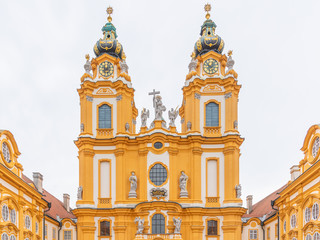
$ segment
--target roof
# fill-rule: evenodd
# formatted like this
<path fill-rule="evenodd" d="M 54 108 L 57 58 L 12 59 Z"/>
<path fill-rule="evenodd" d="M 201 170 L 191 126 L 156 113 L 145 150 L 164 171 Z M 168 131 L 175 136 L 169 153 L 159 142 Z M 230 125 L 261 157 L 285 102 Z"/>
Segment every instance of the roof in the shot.
<path fill-rule="evenodd" d="M 279 193 L 285 188 L 287 187 L 287 184 L 286 184 L 263 199 L 257 203 L 253 205 L 252 210 L 253 211 L 249 214 L 245 214 L 241 217 L 244 218 L 254 218 L 254 217 L 258 218 L 262 218 L 266 219 L 270 217 L 276 213 L 276 210 L 272 209 L 271 202 L 272 201 L 278 198 L 280 195 Z"/>
<path fill-rule="evenodd" d="M 43 199 L 47 200 L 46 201 L 51 203 L 51 207 L 50 210 L 45 214 L 52 218 L 58 221 L 61 219 L 66 218 L 74 219 L 76 218 L 74 214 L 70 211 L 72 211 L 71 207 L 69 212 L 64 208 L 63 203 L 63 202 L 58 199 L 54 196 L 44 189 L 43 190 Z M 22 173 L 22 178 L 26 183 L 35 185 L 33 182 L 33 181 L 23 174 Z M 59 220 L 58 217 L 61 218 Z"/>

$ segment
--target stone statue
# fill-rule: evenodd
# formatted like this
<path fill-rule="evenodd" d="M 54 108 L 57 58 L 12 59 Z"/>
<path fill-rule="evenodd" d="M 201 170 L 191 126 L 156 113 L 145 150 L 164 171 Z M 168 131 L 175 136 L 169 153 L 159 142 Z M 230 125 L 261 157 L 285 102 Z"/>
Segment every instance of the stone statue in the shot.
<path fill-rule="evenodd" d="M 231 49 L 228 53 L 227 64 L 226 64 L 228 69 L 227 73 L 228 72 L 233 69 L 233 67 L 235 63 L 235 62 L 232 58 L 232 52 Z"/>
<path fill-rule="evenodd" d="M 240 184 L 239 184 L 235 186 L 236 193 L 236 197 L 239 198 L 241 197 L 242 193 L 241 192 L 242 188 Z"/>
<path fill-rule="evenodd" d="M 91 63 L 89 60 L 90 58 L 89 54 L 88 54 L 85 56 L 87 61 L 86 62 L 84 66 L 84 68 L 87 74 L 91 75 L 90 72 L 92 70 Z"/>
<path fill-rule="evenodd" d="M 146 127 L 146 123 L 148 118 L 149 118 L 149 110 L 146 109 L 146 108 L 143 108 L 142 112 L 141 110 L 141 127 Z"/>
<path fill-rule="evenodd" d="M 198 61 L 197 59 L 192 58 L 192 59 L 188 67 L 189 68 L 189 72 L 196 71 L 196 69 Z"/>
<path fill-rule="evenodd" d="M 153 100 L 153 105 L 155 109 L 155 120 L 164 120 L 162 116 L 163 112 L 166 111 L 166 107 L 162 104 L 162 97 L 160 95 L 156 95 Z"/>
<path fill-rule="evenodd" d="M 176 107 L 175 111 L 172 107 L 171 110 L 168 111 L 169 120 L 170 120 L 169 126 L 174 127 L 175 127 L 175 121 L 178 115 L 178 111 Z"/>
<path fill-rule="evenodd" d="M 181 175 L 179 179 L 180 194 L 180 198 L 184 198 L 188 197 L 187 186 L 188 177 L 183 170 L 182 172 L 181 170 Z"/>
<path fill-rule="evenodd" d="M 177 218 L 173 217 L 174 227 L 175 225 L 174 233 L 176 234 L 180 234 L 181 224 L 182 220 L 179 218 L 181 217 Z"/>
<path fill-rule="evenodd" d="M 137 178 L 135 174 L 136 173 L 132 171 L 131 174 L 131 176 L 129 178 L 130 185 L 129 198 L 136 198 L 137 196 L 136 192 L 137 188 Z"/>
<path fill-rule="evenodd" d="M 128 66 L 125 60 L 124 60 L 119 63 L 120 65 L 121 72 L 128 72 L 129 67 Z"/>
<path fill-rule="evenodd" d="M 155 88 L 152 93 L 151 91 L 149 94 L 149 95 L 153 95 L 153 106 L 155 109 L 155 120 L 164 120 L 162 116 L 162 114 L 165 110 L 166 112 L 166 108 L 162 103 L 162 97 L 160 95 L 156 95 L 156 94 L 160 94 L 160 91 L 155 91 Z"/>
<path fill-rule="evenodd" d="M 82 186 L 80 186 L 78 187 L 77 198 L 78 200 L 82 200 L 83 196 L 83 190 Z"/>
<path fill-rule="evenodd" d="M 144 226 L 144 219 L 139 218 L 141 217 L 136 217 L 134 222 L 138 224 L 138 229 L 136 234 L 143 234 Z"/>

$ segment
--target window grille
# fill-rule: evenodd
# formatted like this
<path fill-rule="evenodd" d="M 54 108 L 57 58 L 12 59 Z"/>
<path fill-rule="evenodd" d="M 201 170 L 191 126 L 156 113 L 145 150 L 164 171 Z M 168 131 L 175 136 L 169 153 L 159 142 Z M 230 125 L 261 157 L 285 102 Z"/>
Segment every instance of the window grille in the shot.
<path fill-rule="evenodd" d="M 2 152 L 5 160 L 9 163 L 11 162 L 10 155 L 10 151 L 8 146 L 7 143 L 3 142 L 2 147 Z"/>
<path fill-rule="evenodd" d="M 9 219 L 9 209 L 7 205 L 5 203 L 2 208 L 2 217 L 4 221 L 8 221 Z"/>
<path fill-rule="evenodd" d="M 157 186 L 159 186 L 163 184 L 167 179 L 167 171 L 165 167 L 161 164 L 155 164 L 150 170 L 149 176 L 152 183 L 153 183 Z"/>
<path fill-rule="evenodd" d="M 310 221 L 311 215 L 310 208 L 307 207 L 305 210 L 305 223 L 308 223 Z"/>
<path fill-rule="evenodd" d="M 295 228 L 296 226 L 296 216 L 294 213 L 291 217 L 290 224 L 291 222 L 291 228 Z"/>
<path fill-rule="evenodd" d="M 213 102 L 211 102 L 206 105 L 206 126 L 209 127 L 218 127 L 219 125 L 219 105 Z"/>
<path fill-rule="evenodd" d="M 317 231 L 313 236 L 313 240 L 320 240 L 320 235 Z"/>
<path fill-rule="evenodd" d="M 11 222 L 15 224 L 16 222 L 16 213 L 15 209 L 12 209 L 10 212 L 10 214 Z"/>
<path fill-rule="evenodd" d="M 64 231 L 64 240 L 71 240 L 71 231 Z"/>
<path fill-rule="evenodd" d="M 284 221 L 283 226 L 284 234 L 286 231 L 286 221 Z"/>
<path fill-rule="evenodd" d="M 9 240 L 8 234 L 7 233 L 3 233 L 1 236 L 1 240 Z"/>
<path fill-rule="evenodd" d="M 109 105 L 105 104 L 99 107 L 99 128 L 111 128 L 111 107 Z"/>
<path fill-rule="evenodd" d="M 161 214 L 155 214 L 152 218 L 152 234 L 165 234 L 165 219 L 163 215 Z"/>
<path fill-rule="evenodd" d="M 16 237 L 13 235 L 11 235 L 10 238 L 10 240 L 16 240 Z"/>
<path fill-rule="evenodd" d="M 306 237 L 306 240 L 312 240 L 312 238 L 310 234 L 309 233 Z"/>
<path fill-rule="evenodd" d="M 100 224 L 100 236 L 110 236 L 110 222 L 108 221 L 101 221 Z"/>
<path fill-rule="evenodd" d="M 312 208 L 312 217 L 315 221 L 316 220 L 319 218 L 319 207 L 318 203 L 314 203 L 313 207 Z"/>
<path fill-rule="evenodd" d="M 213 220 L 211 220 L 207 222 L 207 235 L 218 235 L 217 226 L 217 224 L 218 226 L 217 221 Z"/>
<path fill-rule="evenodd" d="M 257 230 L 250 230 L 250 240 L 253 239 L 258 239 L 257 236 Z"/>
<path fill-rule="evenodd" d="M 28 216 L 26 216 L 25 219 L 25 227 L 28 229 L 30 229 L 31 223 L 30 217 Z"/>

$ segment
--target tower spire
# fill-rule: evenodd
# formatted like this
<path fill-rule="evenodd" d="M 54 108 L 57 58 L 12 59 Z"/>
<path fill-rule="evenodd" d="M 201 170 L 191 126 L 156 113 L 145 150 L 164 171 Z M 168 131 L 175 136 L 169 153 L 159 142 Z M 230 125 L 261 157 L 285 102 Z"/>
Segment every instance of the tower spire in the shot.
<path fill-rule="evenodd" d="M 207 12 L 206 17 L 206 19 L 209 19 L 210 17 L 210 13 L 209 13 L 211 10 L 211 4 L 207 3 L 208 4 L 205 4 L 204 10 Z"/>
<path fill-rule="evenodd" d="M 108 19 L 109 22 L 113 21 L 112 20 L 111 14 L 113 13 L 113 8 L 110 6 L 109 6 L 106 11 L 108 15 L 109 15 L 107 19 Z"/>

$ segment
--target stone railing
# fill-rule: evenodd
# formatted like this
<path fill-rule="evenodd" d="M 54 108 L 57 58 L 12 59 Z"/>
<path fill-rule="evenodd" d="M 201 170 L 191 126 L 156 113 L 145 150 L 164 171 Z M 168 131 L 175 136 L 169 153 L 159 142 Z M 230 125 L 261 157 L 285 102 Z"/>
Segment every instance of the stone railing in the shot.
<path fill-rule="evenodd" d="M 204 135 L 207 136 L 212 137 L 217 136 L 221 136 L 221 127 L 204 127 Z"/>
<path fill-rule="evenodd" d="M 167 234 L 136 234 L 136 236 L 134 240 L 138 240 L 151 239 L 157 240 L 158 239 L 168 239 L 183 240 L 181 236 L 181 234 L 169 233 Z"/>
<path fill-rule="evenodd" d="M 113 129 L 109 128 L 111 129 L 97 129 L 97 138 L 108 138 L 113 137 Z"/>

